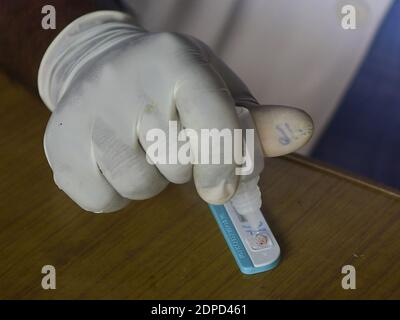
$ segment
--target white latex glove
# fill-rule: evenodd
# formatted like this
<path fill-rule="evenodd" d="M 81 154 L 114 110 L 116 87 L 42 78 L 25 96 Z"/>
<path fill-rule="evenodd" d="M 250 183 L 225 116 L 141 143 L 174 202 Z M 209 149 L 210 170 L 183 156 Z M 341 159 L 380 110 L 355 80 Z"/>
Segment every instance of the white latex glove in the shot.
<path fill-rule="evenodd" d="M 256 102 L 240 79 L 201 42 L 191 37 L 168 33 L 151 33 L 135 25 L 130 16 L 119 12 L 101 11 L 83 16 L 73 22 L 61 32 L 49 47 L 41 63 L 38 79 L 39 92 L 44 102 L 52 112 L 44 138 L 46 156 L 53 171 L 55 183 L 85 210 L 96 212 L 114 211 L 123 207 L 132 199 L 137 200 L 149 198 L 161 192 L 169 182 L 182 183 L 189 181 L 193 173 L 195 185 L 200 196 L 209 203 L 222 204 L 233 196 L 239 181 L 234 164 L 208 165 L 152 165 L 147 162 L 145 150 L 148 146 L 145 136 L 148 130 L 155 127 L 167 129 L 169 120 L 178 120 L 183 127 L 199 130 L 204 128 L 231 129 L 240 128 L 234 105 L 257 106 Z M 254 120 L 259 130 L 264 153 L 274 156 L 290 152 L 304 144 L 311 137 L 312 123 L 306 114 L 296 109 L 276 107 L 256 107 Z M 289 143 L 282 143 L 282 132 L 276 129 L 277 124 L 289 123 L 291 131 L 297 133 Z"/>

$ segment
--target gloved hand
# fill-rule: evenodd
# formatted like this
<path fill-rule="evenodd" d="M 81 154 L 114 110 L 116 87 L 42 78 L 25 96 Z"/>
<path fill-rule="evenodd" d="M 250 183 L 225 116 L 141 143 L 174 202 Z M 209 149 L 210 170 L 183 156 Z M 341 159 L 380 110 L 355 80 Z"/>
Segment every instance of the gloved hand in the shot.
<path fill-rule="evenodd" d="M 201 42 L 191 37 L 169 33 L 150 33 L 136 25 L 130 16 L 119 12 L 101 11 L 86 15 L 74 21 L 62 31 L 49 47 L 41 63 L 38 79 L 39 92 L 44 102 L 52 112 L 44 138 L 46 156 L 53 171 L 55 183 L 85 210 L 96 212 L 114 211 L 123 207 L 132 199 L 136 200 L 150 198 L 163 190 L 169 182 L 182 183 L 189 181 L 192 175 L 199 195 L 207 202 L 217 204 L 225 203 L 235 192 L 240 177 L 235 174 L 236 164 L 161 164 L 151 165 L 146 158 L 146 151 L 149 146 L 146 135 L 149 129 L 155 128 L 168 129 L 168 120 L 177 120 L 182 127 L 194 129 L 239 129 L 240 125 L 235 110 L 235 105 L 253 108 L 253 114 L 264 152 L 272 157 L 293 151 L 304 144 L 311 136 L 312 122 L 305 113 L 297 109 L 277 107 L 260 107 L 240 79 Z"/>

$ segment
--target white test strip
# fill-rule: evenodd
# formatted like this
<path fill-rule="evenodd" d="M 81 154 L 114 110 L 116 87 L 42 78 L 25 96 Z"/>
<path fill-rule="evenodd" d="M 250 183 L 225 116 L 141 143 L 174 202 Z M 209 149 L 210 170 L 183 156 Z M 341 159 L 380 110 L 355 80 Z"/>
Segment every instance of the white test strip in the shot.
<path fill-rule="evenodd" d="M 280 257 L 280 248 L 263 215 L 260 210 L 254 213 L 253 218 L 257 218 L 259 221 L 257 228 L 254 228 L 245 218 L 245 217 L 237 213 L 237 212 L 230 202 L 229 202 L 224 205 L 231 220 L 255 268 L 273 264 Z"/>

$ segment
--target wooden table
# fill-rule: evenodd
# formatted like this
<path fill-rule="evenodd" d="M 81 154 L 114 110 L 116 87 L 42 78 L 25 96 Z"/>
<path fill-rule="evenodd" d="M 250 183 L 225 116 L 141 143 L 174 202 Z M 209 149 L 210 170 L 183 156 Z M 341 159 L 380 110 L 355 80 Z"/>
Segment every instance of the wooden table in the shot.
<path fill-rule="evenodd" d="M 192 184 L 170 185 L 166 191 L 151 200 L 135 202 L 119 213 L 99 215 L 85 213 L 55 186 L 43 151 L 42 138 L 50 113 L 36 97 L 0 74 L 0 154 L 1 181 L 0 189 L 0 298 L 48 299 L 65 298 L 194 299 L 231 299 L 346 298 L 400 298 L 400 198 L 398 193 L 374 186 L 321 166 L 297 156 L 266 160 L 266 168 L 262 176 L 263 210 L 281 246 L 283 260 L 275 270 L 248 277 L 240 273 L 208 207 L 197 195 Z M 57 290 L 43 290 L 41 286 L 41 268 L 45 265 L 54 265 L 57 273 Z M 341 286 L 343 266 L 350 264 L 357 269 L 357 290 L 344 290 Z"/>

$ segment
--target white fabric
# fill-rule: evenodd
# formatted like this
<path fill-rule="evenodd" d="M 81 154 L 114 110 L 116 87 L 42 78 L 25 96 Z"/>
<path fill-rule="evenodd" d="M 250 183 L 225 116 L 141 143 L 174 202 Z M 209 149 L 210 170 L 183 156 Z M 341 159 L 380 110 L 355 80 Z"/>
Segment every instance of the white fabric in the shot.
<path fill-rule="evenodd" d="M 245 82 L 259 102 L 263 104 L 280 104 L 302 107 L 314 118 L 315 130 L 314 139 L 302 149 L 302 153 L 308 153 L 326 125 L 355 73 L 387 9 L 392 1 L 388 0 L 218 0 L 125 0 L 127 5 L 135 9 L 144 27 L 150 30 L 175 31 L 188 33 L 207 43 Z M 346 4 L 353 4 L 356 8 L 357 30 L 342 30 L 340 8 Z"/>

